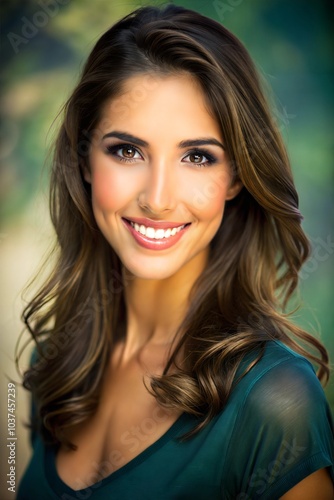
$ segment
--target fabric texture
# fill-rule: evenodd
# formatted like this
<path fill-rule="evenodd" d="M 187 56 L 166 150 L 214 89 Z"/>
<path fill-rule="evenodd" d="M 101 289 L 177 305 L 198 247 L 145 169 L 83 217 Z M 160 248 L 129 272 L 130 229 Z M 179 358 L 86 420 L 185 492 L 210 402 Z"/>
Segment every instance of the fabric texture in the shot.
<path fill-rule="evenodd" d="M 334 433 L 332 417 L 322 388 L 310 363 L 278 341 L 269 341 L 267 345 L 263 357 L 235 387 L 224 410 L 201 431 L 189 440 L 182 442 L 177 438 L 192 428 L 197 421 L 192 417 L 184 413 L 163 436 L 127 464 L 102 479 L 103 470 L 96 470 L 95 477 L 87 478 L 87 484 L 78 483 L 79 490 L 70 489 L 58 476 L 55 464 L 56 449 L 45 446 L 38 435 L 33 438 L 33 455 L 20 484 L 17 500 L 29 500 L 36 498 L 43 500 L 55 499 L 70 500 L 79 499 L 148 500 L 152 499 L 213 500 L 276 500 L 304 478 L 317 470 L 327 467 L 334 482 Z"/>

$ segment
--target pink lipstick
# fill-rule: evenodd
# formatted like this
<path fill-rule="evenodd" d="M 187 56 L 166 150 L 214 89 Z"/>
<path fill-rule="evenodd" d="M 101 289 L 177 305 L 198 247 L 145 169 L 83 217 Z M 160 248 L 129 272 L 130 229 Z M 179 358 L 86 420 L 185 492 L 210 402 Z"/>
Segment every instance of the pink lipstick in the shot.
<path fill-rule="evenodd" d="M 133 237 L 138 244 L 143 247 L 152 250 L 162 250 L 170 248 L 179 241 L 190 226 L 190 223 L 186 223 L 163 221 L 156 221 L 145 218 L 134 218 L 122 218 L 122 221 Z"/>

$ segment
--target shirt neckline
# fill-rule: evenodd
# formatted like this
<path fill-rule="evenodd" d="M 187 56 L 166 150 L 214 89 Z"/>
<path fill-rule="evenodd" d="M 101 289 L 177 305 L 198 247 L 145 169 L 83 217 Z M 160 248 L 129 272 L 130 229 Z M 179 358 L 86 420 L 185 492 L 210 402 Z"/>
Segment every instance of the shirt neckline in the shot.
<path fill-rule="evenodd" d="M 146 460 L 161 448 L 168 442 L 175 438 L 177 434 L 191 418 L 190 414 L 183 413 L 162 436 L 123 466 L 97 482 L 89 485 L 85 488 L 80 490 L 74 490 L 61 479 L 56 468 L 56 459 L 57 447 L 53 446 L 46 447 L 45 452 L 45 475 L 52 490 L 58 495 L 62 495 L 66 493 L 70 495 L 77 494 L 84 494 L 99 484 L 98 490 L 114 481 L 121 476 L 137 466 Z"/>

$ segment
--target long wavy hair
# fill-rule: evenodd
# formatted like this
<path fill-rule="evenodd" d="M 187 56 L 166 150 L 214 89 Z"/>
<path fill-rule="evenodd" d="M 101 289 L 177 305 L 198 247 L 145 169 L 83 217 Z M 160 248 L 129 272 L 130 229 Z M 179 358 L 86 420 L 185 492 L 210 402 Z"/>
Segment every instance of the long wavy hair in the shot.
<path fill-rule="evenodd" d="M 208 265 L 192 288 L 189 309 L 176 334 L 176 339 L 162 376 L 152 378 L 148 388 L 161 405 L 194 415 L 198 418 L 198 424 L 187 437 L 197 432 L 223 409 L 236 381 L 236 372 L 245 356 L 251 352 L 258 353 L 246 371 L 258 361 L 268 340 L 278 339 L 319 365 L 318 377 L 325 382 L 329 374 L 327 352 L 319 341 L 291 322 L 285 308 L 297 286 L 299 270 L 309 255 L 309 243 L 301 227 L 302 218 L 286 150 L 261 88 L 260 80 L 250 56 L 238 39 L 219 23 L 196 12 L 170 4 L 162 7 L 142 7 L 120 20 L 98 40 L 85 65 L 79 82 L 63 109 L 63 119 L 55 145 L 51 179 L 50 211 L 57 238 L 57 260 L 53 271 L 42 288 L 24 310 L 23 318 L 38 348 L 33 364 L 24 374 L 24 386 L 32 391 L 42 434 L 45 439 L 71 445 L 68 436 L 72 427 L 90 417 L 97 408 L 102 378 L 114 346 L 126 333 L 126 306 L 123 293 L 127 283 L 119 258 L 98 229 L 92 210 L 90 186 L 83 178 L 83 168 L 88 165 L 89 146 L 98 132 L 101 108 L 106 100 L 120 95 L 127 79 L 135 75 L 163 75 L 189 73 L 200 84 L 210 109 L 220 125 L 235 177 L 244 185 L 237 197 L 227 203 L 222 223 L 211 244 Z M 180 352 L 188 355 L 180 367 L 177 362 Z"/>

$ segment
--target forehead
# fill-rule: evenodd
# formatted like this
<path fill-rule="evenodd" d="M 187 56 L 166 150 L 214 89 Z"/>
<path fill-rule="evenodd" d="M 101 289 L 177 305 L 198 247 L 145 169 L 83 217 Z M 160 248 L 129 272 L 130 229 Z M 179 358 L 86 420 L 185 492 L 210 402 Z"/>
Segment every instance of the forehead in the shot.
<path fill-rule="evenodd" d="M 198 81 L 188 73 L 162 75 L 158 74 L 142 74 L 131 77 L 125 81 L 119 94 L 105 102 L 101 110 L 101 123 L 108 127 L 116 126 L 124 128 L 135 127 L 141 131 L 154 132 L 158 129 L 163 130 L 169 129 L 185 133 L 187 128 L 191 131 L 204 134 L 205 130 L 220 135 L 220 126 L 210 109 L 205 95 Z"/>

